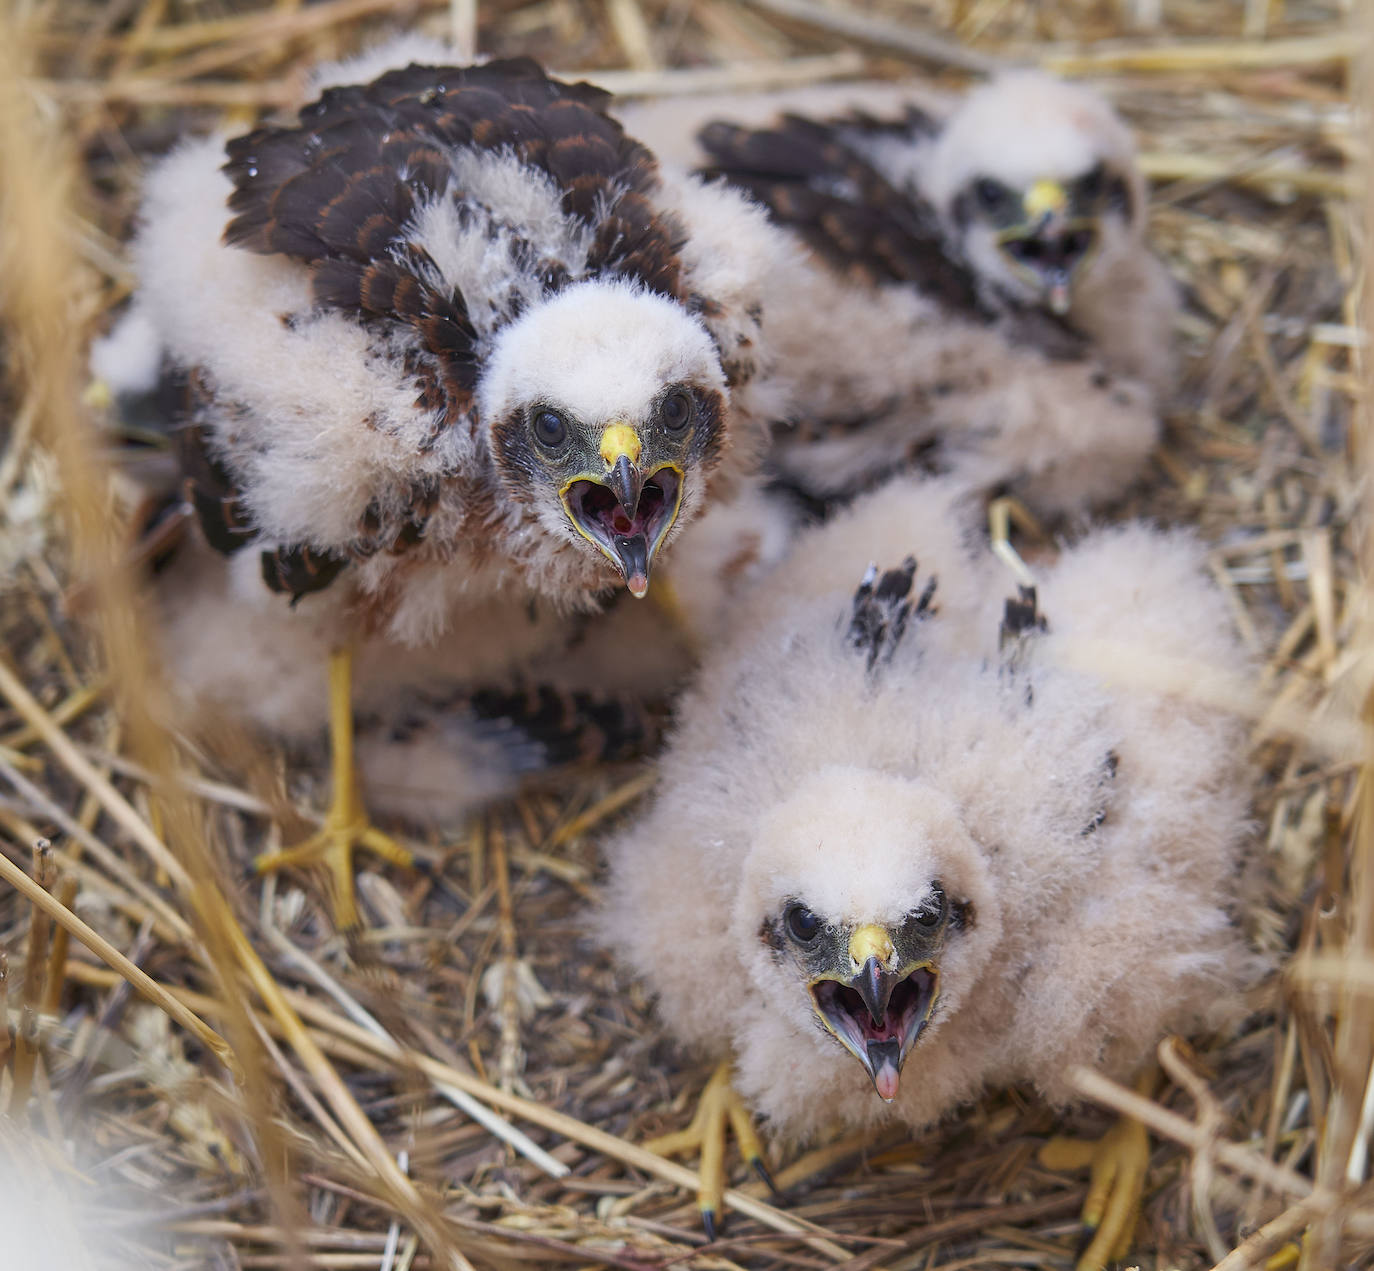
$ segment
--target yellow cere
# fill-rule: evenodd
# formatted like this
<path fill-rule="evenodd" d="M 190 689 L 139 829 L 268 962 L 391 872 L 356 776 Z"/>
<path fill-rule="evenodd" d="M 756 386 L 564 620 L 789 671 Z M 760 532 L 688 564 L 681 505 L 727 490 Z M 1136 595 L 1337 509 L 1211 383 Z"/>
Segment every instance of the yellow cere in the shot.
<path fill-rule="evenodd" d="M 1048 214 L 1062 214 L 1067 206 L 1068 198 L 1061 184 L 1051 180 L 1044 179 L 1034 182 L 1026 193 L 1023 202 L 1024 209 L 1029 220 L 1038 220 Z"/>
<path fill-rule="evenodd" d="M 637 433 L 631 426 L 623 423 L 615 423 L 608 426 L 603 432 L 600 445 L 600 455 L 609 468 L 623 455 L 633 464 L 638 461 L 641 450 L 641 443 Z"/>
<path fill-rule="evenodd" d="M 894 946 L 886 930 L 875 924 L 867 924 L 856 929 L 851 937 L 849 945 L 849 955 L 855 966 L 862 968 L 870 957 L 875 957 L 881 966 L 886 966 L 895 952 Z"/>

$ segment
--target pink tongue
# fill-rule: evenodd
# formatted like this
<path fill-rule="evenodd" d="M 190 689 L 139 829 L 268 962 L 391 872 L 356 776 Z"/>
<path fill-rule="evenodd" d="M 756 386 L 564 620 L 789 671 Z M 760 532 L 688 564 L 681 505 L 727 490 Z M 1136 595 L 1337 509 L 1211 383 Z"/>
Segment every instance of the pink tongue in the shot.
<path fill-rule="evenodd" d="M 897 1094 L 899 1085 L 899 1069 L 892 1063 L 884 1058 L 874 1073 L 874 1085 L 879 1096 L 886 1102 L 890 1102 Z"/>

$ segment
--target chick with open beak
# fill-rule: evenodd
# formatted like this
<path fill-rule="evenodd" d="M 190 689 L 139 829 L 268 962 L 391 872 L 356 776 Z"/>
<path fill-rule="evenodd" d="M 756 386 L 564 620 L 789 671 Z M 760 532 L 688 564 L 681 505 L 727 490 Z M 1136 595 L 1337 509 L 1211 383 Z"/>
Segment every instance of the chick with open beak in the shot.
<path fill-rule="evenodd" d="M 902 1067 L 930 1017 L 939 992 L 939 960 L 951 914 L 942 887 L 936 882 L 924 902 L 893 928 L 874 923 L 846 924 L 828 923 L 799 901 L 789 902 L 781 917 L 778 931 L 803 966 L 816 1022 L 861 1062 L 880 1098 L 889 1103 L 897 1096 Z"/>
<path fill-rule="evenodd" d="M 1018 277 L 1050 312 L 1064 316 L 1072 306 L 1074 285 L 1103 242 L 1103 218 L 1115 214 L 1125 217 L 1129 211 L 1129 194 L 1125 179 L 1099 162 L 1084 174 L 1066 181 L 1042 176 L 1018 191 L 987 176 L 974 182 L 974 201 L 979 215 L 992 224 L 998 248 L 1014 276 Z"/>
<path fill-rule="evenodd" d="M 560 496 L 572 528 L 620 569 L 626 588 L 638 599 L 648 592 L 651 566 L 659 549 L 678 517 L 684 490 L 685 454 L 675 453 L 670 439 L 687 433 L 695 412 L 691 393 L 676 387 L 667 394 L 657 410 L 659 428 L 650 434 L 648 445 L 640 431 L 624 420 L 613 421 L 601 431 L 596 452 L 604 470 L 578 472 L 561 487 Z"/>
<path fill-rule="evenodd" d="M 504 329 L 494 349 L 476 401 L 507 514 L 558 543 L 558 569 L 594 595 L 606 592 L 610 567 L 636 598 L 647 594 L 656 557 L 672 536 L 709 505 L 715 493 L 714 476 L 731 448 L 730 390 L 715 341 L 700 318 L 675 301 L 626 282 L 594 280 L 571 285 Z"/>

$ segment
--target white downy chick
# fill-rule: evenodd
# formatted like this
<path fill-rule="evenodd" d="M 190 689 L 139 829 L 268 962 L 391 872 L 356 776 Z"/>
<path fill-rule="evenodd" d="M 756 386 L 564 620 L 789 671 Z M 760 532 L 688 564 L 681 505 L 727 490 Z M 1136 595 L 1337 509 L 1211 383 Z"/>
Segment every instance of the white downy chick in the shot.
<path fill-rule="evenodd" d="M 799 539 L 792 555 L 748 601 L 733 635 L 711 654 L 682 706 L 651 809 L 607 845 L 608 895 L 594 919 L 599 939 L 656 994 L 663 1025 L 691 1051 L 734 1063 L 734 1086 L 780 1137 L 797 1139 L 897 1118 L 918 1129 L 994 1084 L 1025 1082 L 1056 1103 L 1070 1100 L 1069 1067 L 1089 1063 L 1123 1078 L 1147 1061 L 1165 1031 L 1192 1033 L 1236 1021 L 1257 965 L 1233 923 L 1239 870 L 1248 835 L 1243 728 L 1233 719 L 1130 673 L 1133 655 L 1184 659 L 1198 678 L 1245 661 L 1198 540 L 1136 524 L 1090 534 L 1044 571 L 1038 595 L 1004 604 L 1006 574 L 973 541 L 956 487 L 901 478 Z M 910 561 L 853 589 L 871 561 L 897 562 Z M 1120 676 L 1083 670 L 1106 647 Z"/>

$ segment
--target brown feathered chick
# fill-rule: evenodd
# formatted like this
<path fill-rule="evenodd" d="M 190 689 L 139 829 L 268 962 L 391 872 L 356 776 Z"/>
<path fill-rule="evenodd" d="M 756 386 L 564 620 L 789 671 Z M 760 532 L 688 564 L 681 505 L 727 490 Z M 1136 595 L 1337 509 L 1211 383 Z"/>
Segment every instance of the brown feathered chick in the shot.
<path fill-rule="evenodd" d="M 150 171 L 134 254 L 139 286 L 126 326 L 97 355 L 97 366 L 126 391 L 160 371 L 185 385 L 185 422 L 178 432 L 186 489 L 204 535 L 162 578 L 164 652 L 177 680 L 199 700 L 289 736 L 315 735 L 329 712 L 335 753 L 335 799 L 323 833 L 341 882 L 348 869 L 340 843 L 362 842 L 399 861 L 405 855 L 368 827 L 353 782 L 349 689 L 356 669 L 362 711 L 387 714 L 410 689 L 535 681 L 575 663 L 589 674 L 554 677 L 559 688 L 668 690 L 681 663 L 672 637 L 641 623 L 642 645 L 583 623 L 623 588 L 640 598 L 669 543 L 739 494 L 780 404 L 762 334 L 758 294 L 766 274 L 792 260 L 792 249 L 761 212 L 736 193 L 660 173 L 651 154 L 607 115 L 605 92 L 552 79 L 527 58 L 467 67 L 416 63 L 377 74 L 393 50 L 381 50 L 361 84 L 325 70 L 326 89 L 290 123 L 184 144 Z M 453 809 L 509 784 L 483 764 L 460 766 L 445 786 Z M 743 539 L 693 575 L 724 581 L 734 558 L 754 553 Z M 314 859 L 320 841 L 275 862 Z M 692 627 L 691 593 L 676 596 Z M 319 671 L 331 658 L 328 699 Z"/>
<path fill-rule="evenodd" d="M 1135 477 L 1158 434 L 1158 408 L 1172 381 L 1175 288 L 1144 242 L 1147 199 L 1130 132 L 1103 99 L 1086 89 L 1033 72 L 1016 72 L 975 89 L 945 117 L 921 107 L 819 119 L 794 112 L 761 129 L 717 121 L 700 132 L 708 170 L 757 197 L 831 272 L 780 279 L 772 307 L 788 316 L 780 347 L 799 380 L 794 428 L 778 433 L 775 463 L 806 490 L 823 497 L 851 493 L 898 463 L 920 455 L 987 487 L 1007 485 L 1046 513 L 1073 511 L 1114 497 Z"/>
<path fill-rule="evenodd" d="M 662 181 L 652 156 L 605 114 L 605 93 L 551 79 L 527 59 L 468 67 L 412 65 L 359 85 L 331 86 L 290 125 L 185 144 L 151 171 L 134 255 L 140 281 L 133 316 L 190 393 L 184 452 L 189 487 L 212 547 L 261 559 L 262 584 L 291 599 L 341 585 L 369 624 L 408 644 L 429 641 L 475 601 L 516 590 L 584 609 L 618 581 L 642 595 L 659 550 L 755 459 L 770 410 L 753 292 L 781 246 L 756 211 L 693 180 Z"/>

